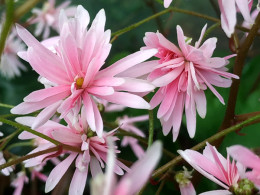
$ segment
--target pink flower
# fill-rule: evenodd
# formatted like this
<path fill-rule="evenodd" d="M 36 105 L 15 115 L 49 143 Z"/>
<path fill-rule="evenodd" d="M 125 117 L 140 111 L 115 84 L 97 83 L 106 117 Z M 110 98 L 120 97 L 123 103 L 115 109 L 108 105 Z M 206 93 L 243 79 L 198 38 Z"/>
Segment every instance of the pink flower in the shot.
<path fill-rule="evenodd" d="M 168 8 L 172 1 L 173 0 L 164 0 L 164 7 L 167 8 Z"/>
<path fill-rule="evenodd" d="M 137 122 L 147 121 L 149 118 L 149 116 L 148 115 L 144 115 L 136 117 L 129 117 L 125 115 L 121 118 L 117 118 L 117 121 L 121 129 L 135 134 L 142 137 L 145 137 L 145 135 L 141 130 L 134 126 L 134 123 Z M 138 140 L 134 138 L 125 136 L 122 141 L 121 144 L 121 145 L 125 147 L 125 146 L 130 145 L 130 146 L 137 157 L 140 158 L 144 153 L 144 151 L 142 147 L 138 144 Z"/>
<path fill-rule="evenodd" d="M 22 190 L 24 185 L 24 183 L 28 183 L 29 181 L 28 177 L 26 176 L 25 172 L 20 172 L 17 174 L 17 178 L 16 179 L 12 181 L 11 186 L 15 187 L 15 191 L 14 191 L 13 195 L 20 195 L 22 194 Z"/>
<path fill-rule="evenodd" d="M 69 7 L 69 6 L 71 2 L 70 1 L 66 1 L 64 2 L 60 5 L 56 7 L 55 6 L 55 0 L 47 0 L 49 1 L 45 2 L 42 9 L 34 8 L 32 11 L 33 15 L 28 21 L 29 24 L 36 24 L 36 28 L 34 32 L 35 36 L 39 36 L 43 31 L 43 38 L 46 39 L 50 34 L 50 28 L 55 29 L 53 30 L 59 31 L 58 18 L 59 20 L 59 14 L 61 10 L 64 10 L 67 16 L 71 17 L 75 14 L 76 10 L 76 7 L 74 6 Z"/>
<path fill-rule="evenodd" d="M 155 49 L 137 52 L 122 59 L 110 66 L 101 70 L 110 51 L 112 45 L 109 43 L 110 35 L 110 30 L 104 31 L 105 21 L 106 19 L 104 10 L 99 11 L 91 26 L 88 30 L 87 28 L 89 21 L 89 14 L 82 6 L 78 6 L 75 18 L 68 19 L 62 11 L 60 17 L 60 36 L 44 42 L 45 47 L 35 39 L 29 32 L 20 26 L 17 26 L 18 34 L 25 42 L 29 47 L 26 53 L 21 53 L 20 56 L 24 59 L 28 61 L 35 71 L 41 75 L 41 79 L 43 79 L 50 84 L 49 88 L 43 89 L 33 92 L 24 98 L 24 102 L 12 109 L 11 112 L 15 114 L 27 114 L 35 111 L 44 108 L 37 117 L 32 127 L 35 128 L 43 124 L 57 111 L 61 114 L 61 118 L 72 112 L 75 118 L 79 114 L 82 106 L 86 108 L 86 114 L 87 122 L 92 130 L 96 132 L 101 138 L 103 129 L 103 122 L 100 113 L 96 104 L 101 99 L 118 104 L 134 108 L 143 109 L 148 109 L 151 107 L 144 99 L 132 93 L 139 92 L 147 92 L 153 90 L 155 86 L 144 80 L 125 77 L 117 77 L 117 75 L 127 69 L 140 63 L 154 55 L 158 51 Z M 52 42 L 53 44 L 51 51 L 46 47 L 50 48 Z"/>
<path fill-rule="evenodd" d="M 56 166 L 51 172 L 46 182 L 45 191 L 46 193 L 51 191 L 58 183 L 75 159 L 75 164 L 76 168 L 71 182 L 69 190 L 69 194 L 83 194 L 86 182 L 89 168 L 93 177 L 102 172 L 102 168 L 104 168 L 107 161 L 107 154 L 108 150 L 107 141 L 108 138 L 114 141 L 118 139 L 114 135 L 115 130 L 107 133 L 105 131 L 102 136 L 103 137 L 98 137 L 94 132 L 89 129 L 87 123 L 85 115 L 87 110 L 83 109 L 82 116 L 78 118 L 78 121 L 73 122 L 74 119 L 72 115 L 65 116 L 65 119 L 69 126 L 64 126 L 53 121 L 49 121 L 40 127 L 36 129 L 38 131 L 56 140 L 61 142 L 72 146 L 77 147 L 82 151 L 82 153 L 63 151 L 62 154 L 68 154 L 68 157 L 56 165 Z M 43 155 L 28 160 L 24 163 L 26 167 L 36 166 L 42 163 L 45 158 L 46 161 L 46 157 L 50 156 L 51 154 Z M 122 169 L 129 171 L 128 167 L 116 159 L 116 164 L 114 168 L 114 172 L 121 176 L 124 173 Z M 34 123 L 35 117 L 22 117 L 15 119 L 22 124 L 30 126 Z M 45 149 L 50 147 L 43 142 L 39 142 L 39 146 L 31 153 Z M 29 133 L 24 132 L 18 137 L 25 139 Z M 121 151 L 115 150 L 117 154 Z M 35 136 L 32 135 L 31 138 Z"/>
<path fill-rule="evenodd" d="M 148 149 L 144 156 L 140 159 L 131 167 L 131 171 L 124 175 L 118 183 L 117 183 L 114 175 L 113 170 L 115 166 L 115 155 L 112 146 L 110 149 L 108 156 L 108 161 L 105 175 L 99 175 L 94 178 L 91 184 L 91 194 L 94 195 L 133 195 L 137 193 L 143 186 L 146 183 L 159 160 L 161 156 L 162 147 L 161 143 L 157 141 Z"/>
<path fill-rule="evenodd" d="M 233 145 L 235 146 L 228 147 L 227 150 L 231 157 L 240 163 L 244 166 L 248 168 L 252 169 L 252 171 L 247 171 L 245 176 L 260 188 L 260 158 L 251 151 L 243 146 L 239 145 Z"/>
<path fill-rule="evenodd" d="M 218 190 L 201 193 L 204 195 L 210 195 L 216 194 L 227 195 L 238 194 L 239 191 L 241 195 L 242 194 L 254 194 L 255 190 L 257 190 L 254 185 L 253 181 L 250 181 L 249 178 L 244 178 L 245 172 L 244 167 L 237 163 L 233 160 L 231 164 L 229 157 L 229 153 L 226 160 L 216 149 L 208 143 L 204 150 L 202 155 L 196 151 L 190 150 L 188 149 L 184 151 L 178 149 L 178 152 L 183 158 L 186 161 L 196 170 L 206 177 L 211 180 L 225 189 L 226 190 Z M 245 184 L 248 188 L 243 188 Z"/>
<path fill-rule="evenodd" d="M 176 182 L 179 184 L 179 188 L 180 188 L 181 195 L 196 195 L 196 192 L 192 183 L 190 180 L 192 178 L 191 173 L 192 175 L 193 169 L 192 171 L 188 171 L 186 167 L 182 167 L 184 168 L 184 171 L 181 171 L 176 174 L 175 177 Z"/>
<path fill-rule="evenodd" d="M 244 18 L 245 21 L 251 24 L 255 23 L 254 22 L 250 15 L 250 11 L 252 6 L 253 0 L 218 0 L 219 5 L 221 13 L 221 24 L 222 28 L 228 37 L 231 37 L 234 31 L 236 23 L 237 23 L 236 14 L 237 10 L 240 10 L 241 13 Z"/>
<path fill-rule="evenodd" d="M 189 135 L 192 139 L 194 137 L 196 128 L 196 109 L 200 117 L 204 118 L 206 114 L 206 98 L 204 92 L 208 87 L 215 95 L 223 105 L 224 101 L 222 97 L 216 90 L 213 85 L 220 87 L 229 87 L 231 84 L 231 78 L 238 78 L 237 76 L 226 72 L 228 70 L 224 67 L 228 64 L 227 60 L 230 56 L 222 58 L 218 57 L 212 57 L 214 51 L 216 47 L 217 38 L 209 38 L 201 45 L 202 38 L 204 35 L 206 28 L 206 24 L 201 33 L 199 40 L 192 47 L 188 42 L 188 38 L 184 36 L 183 32 L 180 26 L 177 26 L 177 31 L 178 41 L 180 49 L 172 43 L 170 42 L 159 32 L 155 33 L 150 32 L 146 33 L 144 40 L 146 46 L 142 49 L 149 49 L 154 48 L 158 49 L 158 53 L 154 55 L 160 59 L 156 61 L 153 61 L 149 64 L 145 64 L 142 70 L 145 75 L 150 70 L 152 70 L 147 79 L 152 82 L 155 86 L 160 87 L 156 94 L 153 97 L 150 103 L 152 108 L 154 108 L 161 103 L 157 115 L 160 120 L 163 127 L 163 132 L 166 136 L 173 128 L 173 141 L 177 140 L 182 119 L 183 110 L 185 109 L 187 127 Z"/>
<path fill-rule="evenodd" d="M 6 41 L 5 47 L 3 53 L 1 57 L 0 66 L 0 71 L 3 76 L 9 79 L 11 79 L 15 77 L 16 76 L 21 76 L 21 70 L 25 71 L 26 69 L 26 67 L 20 62 L 18 57 L 17 54 L 18 51 L 24 50 L 24 45 L 21 41 L 17 36 L 16 32 L 13 29 L 11 33 L 8 37 Z M 1 29 L 1 24 L 0 27 Z"/>

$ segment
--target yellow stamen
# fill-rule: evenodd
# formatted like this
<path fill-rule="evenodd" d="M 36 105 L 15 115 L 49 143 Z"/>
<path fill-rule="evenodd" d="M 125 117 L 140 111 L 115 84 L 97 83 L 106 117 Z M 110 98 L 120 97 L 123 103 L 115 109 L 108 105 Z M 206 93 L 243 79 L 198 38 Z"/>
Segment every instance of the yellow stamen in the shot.
<path fill-rule="evenodd" d="M 76 84 L 78 89 L 82 88 L 83 82 L 84 82 L 84 78 L 82 77 L 80 77 L 76 79 Z"/>

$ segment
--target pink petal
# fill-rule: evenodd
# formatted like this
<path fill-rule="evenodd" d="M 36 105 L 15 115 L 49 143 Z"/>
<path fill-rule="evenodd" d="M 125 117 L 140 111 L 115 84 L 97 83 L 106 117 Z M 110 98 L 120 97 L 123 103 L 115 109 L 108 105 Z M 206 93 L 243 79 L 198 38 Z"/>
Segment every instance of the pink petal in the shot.
<path fill-rule="evenodd" d="M 155 142 L 148 150 L 144 156 L 143 158 L 142 158 L 133 165 L 131 169 L 131 172 L 128 173 L 122 178 L 117 187 L 118 189 L 123 188 L 119 186 L 125 186 L 127 183 L 129 186 L 128 190 L 129 188 L 128 194 L 134 194 L 139 191 L 142 187 L 147 181 L 150 176 L 150 175 L 158 162 L 161 156 L 161 150 L 162 146 L 160 142 Z M 142 175 L 142 177 L 139 176 Z"/>
<path fill-rule="evenodd" d="M 230 191 L 226 190 L 213 190 L 215 191 L 210 191 L 198 194 L 201 195 L 232 195 L 232 193 Z"/>
<path fill-rule="evenodd" d="M 83 96 L 83 100 L 84 106 L 86 110 L 86 117 L 88 124 L 92 130 L 92 131 L 96 131 L 95 119 L 94 114 L 94 108 L 92 108 L 96 105 L 93 105 L 93 100 L 92 102 L 91 98 L 88 93 L 84 93 Z"/>
<path fill-rule="evenodd" d="M 98 175 L 103 173 L 98 160 L 94 157 L 91 157 L 90 164 L 90 169 L 92 177 L 94 178 Z"/>
<path fill-rule="evenodd" d="M 230 39 L 231 35 L 232 34 L 233 34 L 236 23 L 236 13 L 235 0 L 228 0 L 230 1 L 222 0 L 218 0 L 219 5 L 221 13 L 221 24 L 222 28 L 226 34 Z"/>
<path fill-rule="evenodd" d="M 17 31 L 18 34 L 29 47 L 27 56 L 30 63 L 35 71 L 39 73 L 40 75 L 45 77 L 54 82 L 55 83 L 67 83 L 68 81 L 65 70 L 60 66 L 62 63 L 60 59 L 53 53 L 46 48 L 40 43 L 25 29 L 21 26 L 20 25 L 16 25 Z"/>
<path fill-rule="evenodd" d="M 56 112 L 58 108 L 61 104 L 62 101 L 59 101 L 47 107 L 41 111 L 35 119 L 31 127 L 32 129 L 36 129 L 48 121 Z"/>
<path fill-rule="evenodd" d="M 197 111 L 201 118 L 205 118 L 206 112 L 206 102 L 207 104 L 206 100 L 205 93 L 201 90 L 193 93 Z"/>
<path fill-rule="evenodd" d="M 124 92 L 116 92 L 112 95 L 108 96 L 100 96 L 104 99 L 110 102 L 122 105 L 133 108 L 142 109 L 149 109 L 150 107 L 150 105 L 142 98 L 136 95 Z"/>
<path fill-rule="evenodd" d="M 155 49 L 151 49 L 147 50 L 139 51 L 124 58 L 118 61 L 112 65 L 105 69 L 100 71 L 98 75 L 98 78 L 100 78 L 104 76 L 110 76 L 108 75 L 114 76 L 144 61 L 150 58 L 157 53 L 157 50 Z"/>
<path fill-rule="evenodd" d="M 167 8 L 168 8 L 172 1 L 173 0 L 164 0 L 164 7 Z"/>
<path fill-rule="evenodd" d="M 185 37 L 182 29 L 178 24 L 177 26 L 177 31 L 178 43 L 180 47 L 182 52 L 183 52 L 183 53 L 185 57 L 188 53 L 187 44 L 186 46 Z"/>
<path fill-rule="evenodd" d="M 88 166 L 85 167 L 87 168 L 83 171 L 80 171 L 77 167 L 74 173 L 73 177 L 70 184 L 69 191 L 69 195 L 83 195 L 83 194 L 85 187 L 88 174 Z"/>
<path fill-rule="evenodd" d="M 149 82 L 144 80 L 131 78 L 124 78 L 125 82 L 121 85 L 117 87 L 114 88 L 118 91 L 120 90 L 121 91 L 138 92 L 149 92 L 151 91 L 156 87 Z"/>
<path fill-rule="evenodd" d="M 168 84 L 174 80 L 182 73 L 183 69 L 182 65 L 181 67 L 176 68 L 172 70 L 164 75 L 156 79 L 152 82 L 155 86 L 160 87 L 166 86 Z"/>
<path fill-rule="evenodd" d="M 11 109 L 11 113 L 14 114 L 28 114 L 53 104 L 59 101 L 67 96 L 68 96 L 68 92 L 62 92 L 64 93 L 57 94 L 53 96 L 45 98 L 45 99 L 38 102 L 24 102 L 18 105 Z"/>
<path fill-rule="evenodd" d="M 194 187 L 191 182 L 190 183 L 182 185 L 178 185 L 180 186 L 181 195 L 196 195 L 196 191 L 195 191 Z"/>
<path fill-rule="evenodd" d="M 114 88 L 112 87 L 90 87 L 88 88 L 87 89 L 88 93 L 96 95 L 101 95 L 103 96 L 108 95 L 112 95 L 114 92 Z"/>
<path fill-rule="evenodd" d="M 149 73 L 154 70 L 154 69 L 158 64 L 158 60 L 151 60 L 153 61 L 149 61 L 141 63 L 135 66 L 130 68 L 123 72 L 118 74 L 117 76 L 124 77 L 128 77 L 135 78 L 140 77 Z"/>
<path fill-rule="evenodd" d="M 41 101 L 49 97 L 54 96 L 61 93 L 67 94 L 67 97 L 70 93 L 70 86 L 66 85 L 64 85 L 62 86 L 52 87 L 35 91 L 31 93 L 27 96 L 24 99 L 25 102 L 36 102 Z"/>
<path fill-rule="evenodd" d="M 243 16 L 245 21 L 251 24 L 255 23 L 253 22 L 255 21 L 251 18 L 250 11 L 248 3 L 248 0 L 236 0 L 236 4 L 238 8 Z"/>
<path fill-rule="evenodd" d="M 232 156 L 232 158 L 236 160 L 240 163 L 249 168 L 260 170 L 260 158 L 256 155 L 250 150 L 240 145 L 235 145 L 227 148 L 227 152 Z"/>
<path fill-rule="evenodd" d="M 56 166 L 51 172 L 46 182 L 45 191 L 45 193 L 47 193 L 51 191 L 58 183 L 69 167 L 72 163 L 75 158 L 76 158 L 77 154 L 78 153 L 71 153 L 68 157 Z"/>

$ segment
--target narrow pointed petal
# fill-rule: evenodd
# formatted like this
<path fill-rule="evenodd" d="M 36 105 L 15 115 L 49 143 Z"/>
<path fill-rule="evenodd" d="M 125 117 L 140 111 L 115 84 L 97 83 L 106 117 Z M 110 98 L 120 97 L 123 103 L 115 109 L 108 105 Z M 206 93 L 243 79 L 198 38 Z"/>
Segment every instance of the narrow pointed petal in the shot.
<path fill-rule="evenodd" d="M 69 167 L 75 158 L 76 158 L 77 154 L 78 153 L 72 153 L 64 160 L 55 167 L 51 172 L 46 182 L 45 191 L 45 193 L 47 193 L 51 191 L 58 183 Z"/>

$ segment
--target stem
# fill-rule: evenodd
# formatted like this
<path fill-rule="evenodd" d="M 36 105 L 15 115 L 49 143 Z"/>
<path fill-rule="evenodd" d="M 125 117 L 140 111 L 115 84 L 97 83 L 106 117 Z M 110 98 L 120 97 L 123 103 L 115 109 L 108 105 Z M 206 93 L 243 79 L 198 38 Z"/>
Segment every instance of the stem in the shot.
<path fill-rule="evenodd" d="M 245 62 L 246 57 L 250 47 L 252 45 L 253 41 L 257 34 L 258 30 L 260 27 L 260 14 L 258 14 L 257 19 L 256 17 L 255 23 L 252 27 L 249 33 L 244 42 L 240 46 L 238 50 L 237 56 L 235 61 L 233 73 L 241 77 L 242 72 Z M 235 110 L 238 92 L 240 84 L 240 79 L 233 79 L 232 85 L 231 85 L 229 97 L 226 111 L 224 120 L 222 124 L 221 129 L 225 129 L 226 128 L 233 124 L 234 124 Z"/>
<path fill-rule="evenodd" d="M 221 25 L 221 23 L 219 22 L 217 23 L 216 23 L 210 26 L 206 31 L 201 42 L 202 44 L 206 38 L 213 30 Z"/>
<path fill-rule="evenodd" d="M 0 122 L 2 122 L 12 126 L 19 129 L 24 130 L 44 139 L 56 145 L 62 146 L 64 149 L 75 152 L 82 153 L 82 152 L 79 148 L 65 144 L 62 143 L 47 136 L 28 127 L 24 125 L 20 124 L 17 123 L 0 117 Z"/>
<path fill-rule="evenodd" d="M 145 23 L 148 22 L 153 19 L 165 14 L 169 12 L 176 12 L 185 14 L 202 18 L 208 20 L 218 23 L 222 22 L 217 18 L 206 15 L 191 11 L 172 7 L 169 8 L 164 10 L 142 20 L 129 26 L 117 31 L 111 34 L 112 38 L 110 42 L 111 43 L 113 42 L 121 35 L 136 28 Z M 244 27 L 240 26 L 237 25 L 236 28 L 240 30 L 245 32 L 249 32 L 251 30 Z M 260 35 L 260 34 L 256 34 L 259 35 Z"/>
<path fill-rule="evenodd" d="M 193 150 L 199 150 L 203 148 L 206 144 L 206 142 L 207 142 L 211 143 L 223 137 L 228 134 L 244 127 L 248 126 L 252 123 L 260 119 L 260 114 L 253 117 L 238 124 L 224 130 L 220 132 L 201 142 L 195 146 L 190 149 Z M 153 175 L 151 176 L 154 178 L 158 177 L 161 175 L 170 168 L 182 161 L 182 157 L 181 156 L 177 156 L 177 157 L 167 163 L 161 167 L 154 171 Z"/>
<path fill-rule="evenodd" d="M 29 11 L 34 7 L 35 7 L 35 5 L 39 3 L 42 0 L 28 0 L 16 10 L 14 14 L 14 17 L 16 21 L 25 14 Z"/>
<path fill-rule="evenodd" d="M 152 145 L 153 141 L 154 129 L 154 121 L 153 110 L 149 110 L 149 131 L 148 144 L 148 148 Z"/>
<path fill-rule="evenodd" d="M 1 170 L 7 167 L 17 164 L 29 159 L 45 154 L 57 151 L 60 149 L 60 146 L 55 146 L 55 147 L 44 150 L 34 153 L 24 156 L 14 160 L 8 162 L 4 164 L 0 165 L 0 170 Z"/>
<path fill-rule="evenodd" d="M 160 184 L 158 190 L 157 189 L 156 195 L 160 195 L 163 188 L 166 182 L 166 180 L 163 180 Z"/>
<path fill-rule="evenodd" d="M 6 104 L 0 103 L 0 107 L 8 108 L 12 109 L 14 106 Z"/>
<path fill-rule="evenodd" d="M 13 0 L 6 0 L 7 7 L 6 8 L 6 12 L 5 21 L 2 28 L 0 39 L 0 61 L 1 59 L 2 53 L 4 52 L 5 44 L 9 33 L 11 29 L 13 23 L 14 11 L 14 4 Z"/>
<path fill-rule="evenodd" d="M 0 122 L 2 122 L 12 126 L 16 128 L 24 130 L 31 133 L 48 141 L 56 145 L 60 145 L 61 144 L 60 142 L 53 139 L 41 133 L 31 129 L 31 128 L 28 127 L 24 125 L 20 124 L 17 123 L 3 118 L 0 118 Z"/>

